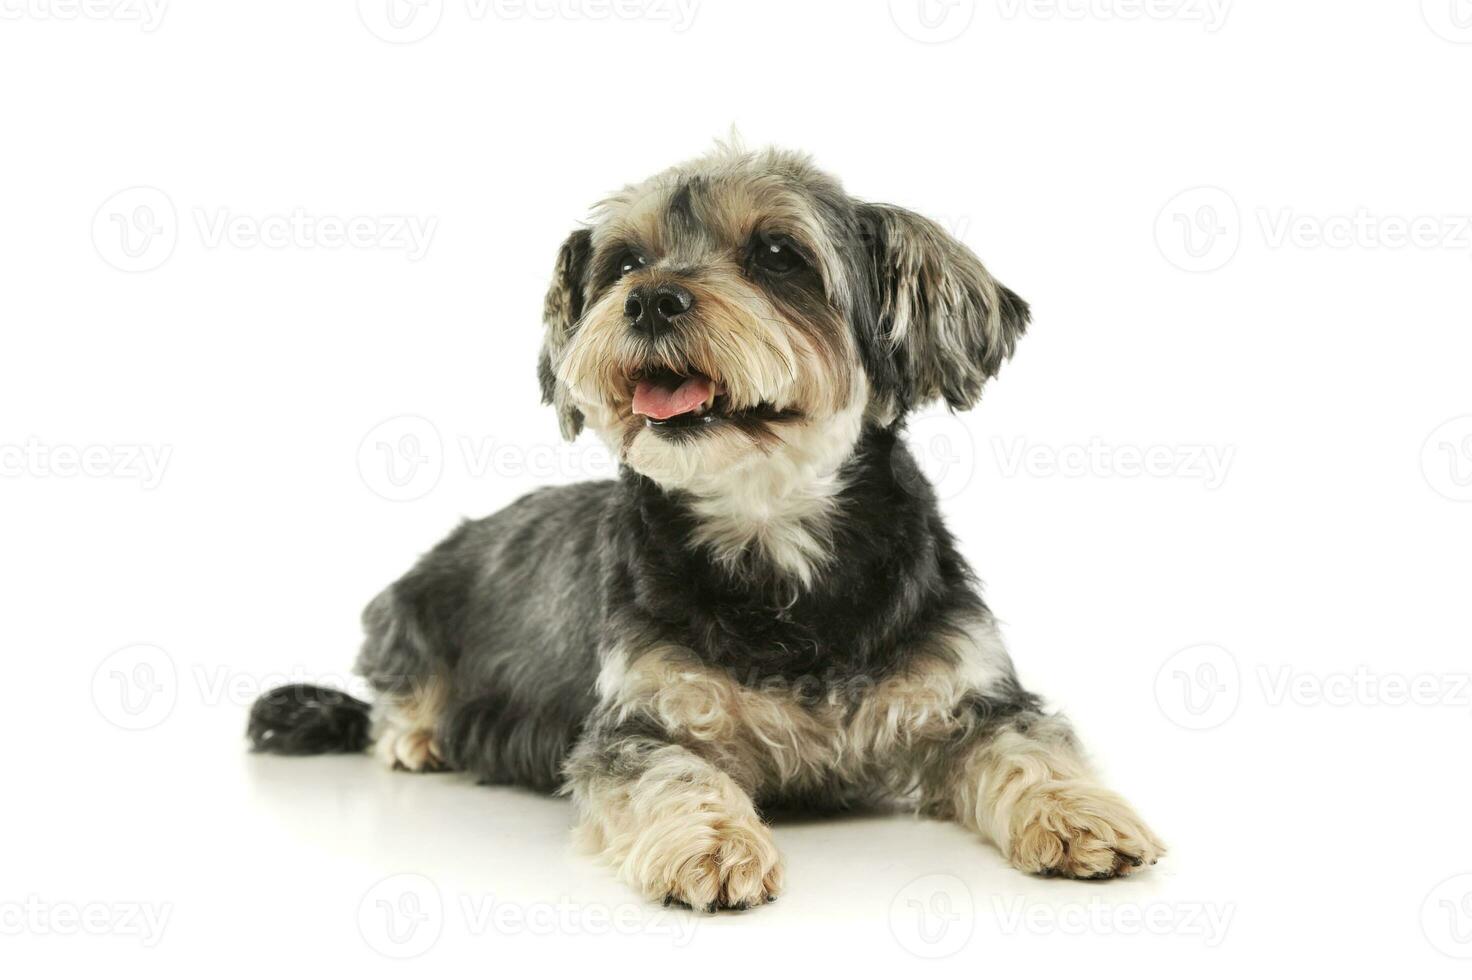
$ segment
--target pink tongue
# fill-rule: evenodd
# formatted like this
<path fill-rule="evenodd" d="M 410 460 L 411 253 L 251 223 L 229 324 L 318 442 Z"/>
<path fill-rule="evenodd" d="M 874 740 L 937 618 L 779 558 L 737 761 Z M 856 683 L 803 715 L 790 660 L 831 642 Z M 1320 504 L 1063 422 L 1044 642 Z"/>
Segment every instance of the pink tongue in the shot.
<path fill-rule="evenodd" d="M 710 398 L 712 382 L 701 375 L 685 379 L 677 388 L 646 380 L 638 381 L 632 402 L 634 413 L 658 420 L 663 420 L 692 411 L 702 406 Z"/>

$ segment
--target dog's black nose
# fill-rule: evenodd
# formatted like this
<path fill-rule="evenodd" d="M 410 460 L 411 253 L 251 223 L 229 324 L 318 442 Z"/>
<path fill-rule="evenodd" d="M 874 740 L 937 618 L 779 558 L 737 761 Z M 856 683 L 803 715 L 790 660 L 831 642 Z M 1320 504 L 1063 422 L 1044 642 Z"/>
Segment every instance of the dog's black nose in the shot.
<path fill-rule="evenodd" d="M 630 291 L 626 300 L 624 311 L 631 328 L 652 338 L 669 331 L 675 319 L 691 310 L 695 304 L 695 298 L 689 290 L 675 284 L 662 284 L 652 288 L 639 286 Z"/>

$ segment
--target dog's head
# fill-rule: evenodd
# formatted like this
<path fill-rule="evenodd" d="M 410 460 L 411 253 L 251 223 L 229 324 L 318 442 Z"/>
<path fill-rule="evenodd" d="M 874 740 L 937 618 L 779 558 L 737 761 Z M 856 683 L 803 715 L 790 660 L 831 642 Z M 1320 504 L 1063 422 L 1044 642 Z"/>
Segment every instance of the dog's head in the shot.
<path fill-rule="evenodd" d="M 539 369 L 544 398 L 557 407 L 564 436 L 574 437 L 585 423 L 598 432 L 630 467 L 667 487 L 685 487 L 773 457 L 820 469 L 843 462 L 865 424 L 892 426 L 910 409 L 941 397 L 954 409 L 969 408 L 1012 350 L 1028 319 L 1027 304 L 992 278 L 974 254 L 934 222 L 900 208 L 855 200 L 804 156 L 773 150 L 753 152 L 721 146 L 715 153 L 626 188 L 598 205 L 591 226 L 572 233 L 560 250 L 545 309 L 546 338 Z"/>

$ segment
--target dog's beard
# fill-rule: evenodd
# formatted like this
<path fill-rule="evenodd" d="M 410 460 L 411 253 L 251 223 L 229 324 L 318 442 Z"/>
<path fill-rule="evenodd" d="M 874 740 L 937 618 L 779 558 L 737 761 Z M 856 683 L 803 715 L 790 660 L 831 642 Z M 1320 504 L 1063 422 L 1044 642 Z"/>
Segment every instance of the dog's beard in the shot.
<path fill-rule="evenodd" d="M 796 450 L 806 457 L 830 425 L 838 424 L 837 438 L 847 442 L 852 405 L 865 395 L 854 384 L 862 374 L 842 323 L 818 323 L 799 328 L 765 297 L 736 278 L 707 275 L 690 284 L 696 303 L 673 330 L 654 340 L 630 330 L 623 312 L 626 290 L 611 289 L 588 309 L 557 367 L 557 376 L 593 428 L 631 468 L 669 488 L 692 488 L 702 480 Z"/>

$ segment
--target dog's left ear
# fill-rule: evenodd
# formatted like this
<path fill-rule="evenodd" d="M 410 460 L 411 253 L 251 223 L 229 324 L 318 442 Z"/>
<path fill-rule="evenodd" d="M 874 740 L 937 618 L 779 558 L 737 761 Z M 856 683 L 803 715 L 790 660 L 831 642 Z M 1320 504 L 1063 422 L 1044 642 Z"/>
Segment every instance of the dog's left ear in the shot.
<path fill-rule="evenodd" d="M 984 382 L 995 375 L 1012 352 L 1029 319 L 1028 303 L 996 281 L 968 248 L 933 221 L 904 209 L 882 204 L 860 204 L 858 210 L 859 234 L 871 272 L 865 320 L 873 335 L 861 338 L 879 413 L 891 420 L 925 403 L 942 397 L 954 411 L 972 407 L 979 399 Z"/>
<path fill-rule="evenodd" d="M 583 414 L 573 403 L 566 389 L 556 382 L 555 365 L 565 347 L 570 340 L 585 307 L 587 266 L 591 250 L 591 232 L 587 229 L 580 229 L 570 234 L 559 249 L 552 280 L 545 297 L 543 314 L 545 337 L 538 364 L 538 371 L 543 403 L 556 406 L 561 434 L 568 440 L 574 439 L 583 427 Z"/>

